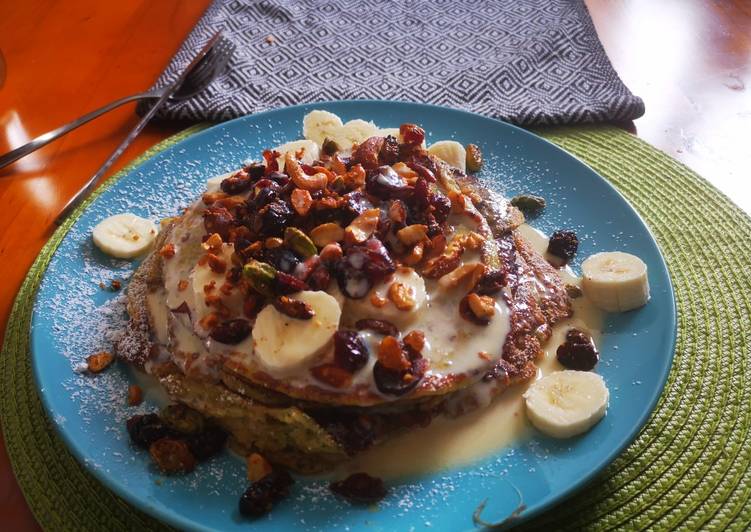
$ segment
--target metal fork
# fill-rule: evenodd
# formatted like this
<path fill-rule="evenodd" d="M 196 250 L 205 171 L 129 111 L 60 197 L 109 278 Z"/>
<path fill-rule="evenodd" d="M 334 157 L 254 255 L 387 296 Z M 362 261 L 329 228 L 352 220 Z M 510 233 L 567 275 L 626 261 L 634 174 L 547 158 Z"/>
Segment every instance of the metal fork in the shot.
<path fill-rule="evenodd" d="M 171 89 L 171 84 L 162 88 L 138 93 L 118 99 L 67 124 L 39 136 L 25 144 L 5 154 L 0 157 L 0 169 L 48 144 L 54 140 L 102 115 L 127 103 L 140 100 L 159 99 Z M 236 46 L 226 39 L 220 38 L 203 58 L 168 101 L 173 102 L 183 101 L 192 97 L 204 90 L 227 65 Z"/>
<path fill-rule="evenodd" d="M 207 78 L 212 79 L 226 67 L 229 57 L 234 50 L 234 45 L 221 37 L 221 32 L 217 32 L 182 71 L 176 80 L 171 82 L 162 95 L 144 115 L 127 136 L 107 159 L 100 168 L 73 196 L 54 220 L 56 225 L 61 225 L 70 214 L 89 194 L 94 189 L 98 182 L 142 130 L 157 111 L 167 100 L 171 94 L 175 93 L 186 81 L 192 71 L 196 69 L 198 65 L 214 48 L 218 48 L 211 61 L 211 66 L 206 74 Z"/>

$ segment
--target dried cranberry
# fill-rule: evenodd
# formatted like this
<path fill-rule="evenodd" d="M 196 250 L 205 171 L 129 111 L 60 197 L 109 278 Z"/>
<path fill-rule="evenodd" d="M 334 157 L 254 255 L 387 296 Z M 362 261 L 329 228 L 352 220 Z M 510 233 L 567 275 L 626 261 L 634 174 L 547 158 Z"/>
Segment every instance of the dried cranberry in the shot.
<path fill-rule="evenodd" d="M 338 330 L 334 335 L 334 356 L 336 364 L 352 373 L 360 369 L 365 366 L 368 360 L 369 356 L 368 350 L 359 334 L 357 332 L 349 330 Z"/>
<path fill-rule="evenodd" d="M 243 319 L 235 319 L 223 322 L 218 325 L 211 331 L 210 336 L 213 339 L 221 343 L 232 345 L 240 343 L 249 336 L 251 329 L 249 322 Z"/>
<path fill-rule="evenodd" d="M 378 160 L 379 164 L 384 165 L 390 165 L 395 163 L 398 161 L 399 153 L 399 145 L 397 139 L 389 134 L 385 139 L 379 153 Z"/>
<path fill-rule="evenodd" d="M 196 462 L 195 458 L 190 451 L 185 441 L 179 439 L 167 438 L 163 438 L 153 443 L 149 447 L 149 452 L 153 460 L 161 472 L 165 474 L 190 473 L 195 468 Z"/>
<path fill-rule="evenodd" d="M 264 238 L 278 236 L 282 236 L 284 229 L 290 225 L 295 213 L 292 209 L 285 201 L 278 199 L 265 206 L 258 212 L 254 218 L 252 228 L 260 237 Z"/>
<path fill-rule="evenodd" d="M 578 329 L 571 329 L 567 332 L 565 341 L 557 350 L 557 360 L 565 367 L 569 369 L 583 371 L 591 371 L 599 361 L 599 354 L 595 347 L 591 337 Z"/>
<path fill-rule="evenodd" d="M 411 196 L 413 189 L 389 166 L 382 166 L 376 169 L 367 171 L 365 187 L 368 193 L 382 200 L 391 199 L 403 199 Z"/>
<path fill-rule="evenodd" d="M 279 270 L 277 270 L 274 283 L 274 293 L 281 295 L 287 295 L 309 289 L 308 285 L 303 281 L 294 276 Z"/>
<path fill-rule="evenodd" d="M 395 272 L 396 267 L 386 248 L 380 240 L 375 238 L 370 238 L 364 245 L 366 260 L 364 266 L 365 273 L 373 280 L 374 284 Z"/>
<path fill-rule="evenodd" d="M 279 152 L 270 150 L 265 150 L 261 153 L 266 163 L 265 168 L 265 173 L 268 174 L 279 170 L 278 159 L 281 155 Z"/>
<path fill-rule="evenodd" d="M 350 501 L 355 503 L 370 504 L 377 502 L 386 496 L 387 490 L 382 480 L 362 472 L 358 472 L 351 475 L 342 481 L 334 482 L 329 486 L 332 492 L 345 498 Z"/>
<path fill-rule="evenodd" d="M 337 265 L 337 276 L 340 288 L 349 298 L 358 299 L 364 297 L 373 285 L 394 272 L 396 268 L 394 263 L 383 244 L 378 239 L 370 238 L 364 245 L 354 246 L 347 249 L 342 259 Z"/>
<path fill-rule="evenodd" d="M 414 187 L 414 193 L 412 197 L 412 205 L 421 212 L 426 211 L 429 205 L 429 197 L 430 193 L 428 181 L 424 179 L 418 179 Z"/>
<path fill-rule="evenodd" d="M 287 186 L 290 182 L 290 179 L 288 175 L 280 172 L 270 172 L 265 178 L 274 182 L 283 188 Z"/>
<path fill-rule="evenodd" d="M 377 167 L 379 163 L 379 155 L 385 140 L 383 137 L 375 136 L 367 139 L 360 144 L 355 150 L 352 155 L 352 162 L 361 164 L 366 169 L 372 169 Z"/>
<path fill-rule="evenodd" d="M 480 279 L 474 289 L 479 295 L 493 295 L 499 292 L 506 284 L 506 277 L 503 271 L 497 270 L 493 270 L 484 274 Z"/>
<path fill-rule="evenodd" d="M 420 355 L 416 356 L 412 351 L 408 351 L 410 355 L 414 356 L 411 361 L 411 368 L 404 371 L 395 371 L 388 369 L 379 362 L 375 363 L 373 369 L 374 382 L 379 391 L 384 394 L 399 396 L 403 395 L 415 388 L 422 378 L 426 368 L 426 362 Z"/>
<path fill-rule="evenodd" d="M 229 241 L 229 237 L 230 229 L 236 226 L 236 222 L 230 211 L 223 207 L 212 206 L 207 208 L 203 215 L 203 220 L 205 229 L 208 234 L 218 233 L 224 241 Z"/>
<path fill-rule="evenodd" d="M 344 204 L 339 210 L 339 215 L 343 226 L 349 225 L 354 219 L 366 210 L 373 208 L 372 204 L 361 191 L 353 191 L 343 196 L 344 200 Z"/>
<path fill-rule="evenodd" d="M 264 176 L 265 170 L 265 165 L 260 162 L 252 162 L 244 168 L 245 171 L 249 176 L 252 180 L 257 180 Z"/>
<path fill-rule="evenodd" d="M 290 488 L 294 482 L 291 476 L 286 471 L 275 469 L 270 473 L 253 483 L 242 495 L 239 502 L 239 510 L 242 515 L 248 517 L 259 517 L 269 512 L 273 507 L 277 503 L 289 495 Z"/>
<path fill-rule="evenodd" d="M 360 299 L 365 297 L 373 286 L 373 283 L 363 271 L 345 268 L 340 268 L 338 272 L 337 279 L 340 290 L 348 297 L 352 299 Z"/>
<path fill-rule="evenodd" d="M 577 252 L 579 241 L 574 231 L 566 230 L 557 230 L 551 236 L 548 245 L 547 251 L 551 254 L 563 260 L 565 264 L 569 262 Z"/>
<path fill-rule="evenodd" d="M 421 145 L 425 138 L 425 131 L 417 125 L 407 123 L 400 126 L 400 133 L 405 144 L 414 145 Z"/>
<path fill-rule="evenodd" d="M 222 451 L 229 435 L 222 428 L 212 424 L 208 426 L 202 431 L 194 435 L 191 435 L 186 438 L 186 442 L 192 454 L 199 461 L 205 461 Z"/>
<path fill-rule="evenodd" d="M 319 290 L 323 291 L 327 289 L 330 283 L 331 277 L 329 270 L 324 265 L 320 265 L 307 277 L 307 282 L 312 290 Z"/>
<path fill-rule="evenodd" d="M 434 183 L 437 181 L 434 172 L 422 164 L 412 161 L 407 163 L 408 167 L 415 171 L 419 176 L 425 180 L 430 183 Z"/>
<path fill-rule="evenodd" d="M 258 259 L 273 266 L 279 271 L 287 273 L 292 273 L 300 262 L 300 259 L 288 248 L 280 246 L 275 248 L 264 248 L 259 254 Z"/>
<path fill-rule="evenodd" d="M 240 171 L 223 180 L 220 185 L 222 191 L 228 194 L 239 194 L 249 189 L 252 185 L 252 181 L 249 175 L 245 171 Z"/>
<path fill-rule="evenodd" d="M 431 193 L 428 200 L 432 209 L 432 213 L 437 223 L 442 224 L 446 222 L 451 211 L 451 203 L 448 197 L 438 191 L 436 191 Z"/>
<path fill-rule="evenodd" d="M 254 197 L 249 202 L 250 209 L 259 210 L 273 201 L 277 200 L 279 196 L 279 191 L 280 187 L 275 182 L 265 179 L 259 181 Z"/>
<path fill-rule="evenodd" d="M 392 323 L 386 320 L 370 319 L 362 319 L 355 322 L 355 327 L 359 330 L 368 329 L 385 336 L 391 336 L 398 337 L 399 331 L 397 327 Z"/>
<path fill-rule="evenodd" d="M 147 448 L 155 442 L 163 438 L 171 436 L 175 434 L 161 419 L 157 414 L 152 413 L 150 414 L 133 416 L 127 420 L 126 427 L 131 440 L 136 445 L 142 448 Z"/>

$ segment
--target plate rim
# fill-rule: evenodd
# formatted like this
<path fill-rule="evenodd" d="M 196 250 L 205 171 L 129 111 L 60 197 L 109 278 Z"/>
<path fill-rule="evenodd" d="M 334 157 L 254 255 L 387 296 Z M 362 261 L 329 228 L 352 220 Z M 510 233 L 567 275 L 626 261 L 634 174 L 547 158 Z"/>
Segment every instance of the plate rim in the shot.
<path fill-rule="evenodd" d="M 564 157 L 572 160 L 601 182 L 622 201 L 624 205 L 643 227 L 657 250 L 657 257 L 667 280 L 668 324 L 672 332 L 669 339 L 669 352 L 659 367 L 661 375 L 659 384 L 653 391 L 643 412 L 618 444 L 609 450 L 596 466 L 564 488 L 545 497 L 534 506 L 525 510 L 516 520 L 515 524 L 523 523 L 572 497 L 587 485 L 608 466 L 634 441 L 653 413 L 668 381 L 674 359 L 678 332 L 677 308 L 672 277 L 661 248 L 651 229 L 637 210 L 613 184 L 580 158 L 540 135 L 508 122 L 452 107 L 397 100 L 357 99 L 330 100 L 279 107 L 217 123 L 196 132 L 144 159 L 139 165 L 177 149 L 187 140 L 199 140 L 232 123 L 265 116 L 284 111 L 311 110 L 318 106 L 325 109 L 334 106 L 377 105 L 415 107 L 441 112 L 449 112 L 485 121 L 494 126 L 508 127 L 514 133 L 534 142 L 541 141 Z M 41 386 L 39 357 L 35 356 L 35 337 L 34 332 L 38 317 L 39 286 L 47 276 L 49 265 L 67 236 L 83 214 L 91 208 L 90 204 L 75 214 L 73 221 L 64 229 L 57 245 L 39 278 L 39 284 L 35 290 L 29 330 L 29 349 L 35 387 L 46 414 L 57 435 L 63 439 L 67 449 L 83 468 L 117 496 L 125 500 L 136 509 L 167 524 L 191 530 L 211 530 L 202 524 L 186 518 L 175 510 L 159 504 L 151 505 L 144 497 L 139 497 L 105 473 L 104 468 L 92 467 L 73 439 L 59 423 L 52 422 L 55 415 L 50 399 Z M 130 166 L 137 160 L 147 154 L 146 150 L 121 170 L 109 178 L 98 187 L 97 196 L 137 169 Z M 175 136 L 181 135 L 196 124 L 172 135 L 153 145 L 153 148 Z"/>

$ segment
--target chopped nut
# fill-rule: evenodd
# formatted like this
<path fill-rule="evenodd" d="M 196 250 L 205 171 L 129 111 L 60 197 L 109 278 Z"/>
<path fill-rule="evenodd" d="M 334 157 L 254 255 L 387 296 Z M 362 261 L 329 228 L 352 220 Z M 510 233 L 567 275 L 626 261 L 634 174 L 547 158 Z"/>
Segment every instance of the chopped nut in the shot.
<path fill-rule="evenodd" d="M 398 162 L 392 165 L 393 170 L 403 178 L 408 179 L 417 177 L 417 173 L 403 162 Z"/>
<path fill-rule="evenodd" d="M 420 353 L 424 347 L 425 343 L 425 336 L 423 332 L 418 330 L 413 330 L 404 337 L 403 343 L 413 349 L 415 352 Z"/>
<path fill-rule="evenodd" d="M 319 248 L 323 248 L 329 244 L 339 242 L 344 240 L 345 231 L 339 224 L 332 222 L 319 225 L 311 230 L 310 236 L 314 243 Z"/>
<path fill-rule="evenodd" d="M 151 444 L 149 448 L 149 452 L 155 463 L 162 473 L 166 474 L 187 473 L 191 472 L 195 467 L 196 461 L 185 441 L 168 438 L 163 438 Z"/>
<path fill-rule="evenodd" d="M 217 233 L 212 233 L 202 244 L 202 248 L 212 253 L 216 253 L 220 251 L 223 243 L 221 236 Z"/>
<path fill-rule="evenodd" d="M 263 456 L 257 453 L 252 453 L 246 457 L 247 471 L 247 477 L 249 481 L 256 482 L 272 472 L 272 466 Z"/>
<path fill-rule="evenodd" d="M 352 376 L 348 371 L 333 364 L 324 364 L 324 365 L 313 367 L 311 372 L 315 378 L 332 386 L 337 388 L 341 388 L 349 386 L 352 380 Z"/>
<path fill-rule="evenodd" d="M 229 195 L 222 191 L 216 191 L 212 192 L 207 192 L 202 195 L 202 199 L 203 203 L 209 206 L 222 199 L 229 197 Z"/>
<path fill-rule="evenodd" d="M 386 336 L 380 343 L 378 353 L 378 361 L 387 369 L 395 371 L 402 371 L 410 368 L 411 364 L 405 355 L 398 339 L 393 336 Z"/>
<path fill-rule="evenodd" d="M 211 270 L 216 273 L 221 274 L 226 272 L 227 266 L 225 260 L 212 253 L 207 253 L 208 261 L 208 265 Z"/>
<path fill-rule="evenodd" d="M 455 214 L 463 214 L 466 210 L 466 196 L 460 192 L 454 191 L 449 191 L 448 196 L 451 202 L 451 212 Z"/>
<path fill-rule="evenodd" d="M 173 243 L 167 243 L 161 248 L 159 253 L 162 257 L 167 259 L 172 258 L 175 254 L 175 247 Z"/>
<path fill-rule="evenodd" d="M 478 351 L 478 357 L 485 361 L 490 362 L 492 361 L 492 358 L 489 353 L 488 353 L 484 351 L 480 351 L 479 353 Z"/>
<path fill-rule="evenodd" d="M 296 319 L 307 320 L 311 319 L 315 314 L 315 312 L 311 306 L 303 301 L 286 296 L 281 296 L 273 302 L 275 308 L 280 312 L 288 316 Z"/>
<path fill-rule="evenodd" d="M 317 253 L 317 248 L 311 239 L 301 230 L 295 227 L 287 227 L 284 232 L 284 244 L 304 258 L 309 258 Z"/>
<path fill-rule="evenodd" d="M 422 259 L 424 254 L 425 243 L 419 242 L 413 246 L 409 254 L 403 258 L 404 263 L 410 266 L 413 266 L 419 263 Z"/>
<path fill-rule="evenodd" d="M 381 296 L 375 292 L 373 292 L 370 297 L 370 301 L 373 306 L 377 308 L 381 308 L 381 307 L 385 306 L 388 301 L 386 298 Z"/>
<path fill-rule="evenodd" d="M 469 307 L 473 314 L 479 318 L 484 319 L 492 317 L 495 313 L 494 300 L 489 296 L 482 296 L 475 293 L 470 293 L 468 296 L 468 301 Z"/>
<path fill-rule="evenodd" d="M 189 281 L 185 279 L 181 279 L 178 283 L 177 286 L 178 291 L 184 291 L 189 285 Z"/>
<path fill-rule="evenodd" d="M 88 372 L 89 371 L 93 373 L 98 373 L 102 371 L 108 367 L 114 360 L 114 356 L 108 352 L 103 351 L 98 353 L 91 355 L 86 358 Z"/>
<path fill-rule="evenodd" d="M 477 264 L 465 264 L 460 266 L 451 272 L 441 277 L 438 281 L 439 286 L 444 289 L 449 289 L 457 286 L 467 277 L 475 272 Z"/>
<path fill-rule="evenodd" d="M 374 208 L 365 211 L 351 222 L 351 223 L 345 230 L 345 242 L 349 244 L 359 244 L 365 242 L 375 231 L 378 225 L 380 214 L 380 209 Z"/>
<path fill-rule="evenodd" d="M 569 298 L 574 299 L 581 297 L 583 293 L 581 288 L 579 286 L 571 284 L 566 284 L 565 287 L 566 292 Z"/>
<path fill-rule="evenodd" d="M 324 262 L 333 263 L 337 261 L 342 258 L 343 252 L 341 246 L 337 243 L 333 243 L 325 245 L 319 254 L 320 259 Z"/>
<path fill-rule="evenodd" d="M 396 234 L 399 240 L 404 244 L 408 246 L 411 246 L 424 241 L 428 240 L 427 233 L 427 226 L 422 224 L 413 224 L 399 230 Z"/>
<path fill-rule="evenodd" d="M 216 282 L 217 281 L 213 280 L 203 286 L 203 288 L 204 294 L 208 295 L 209 294 L 215 289 L 216 285 Z"/>
<path fill-rule="evenodd" d="M 143 395 L 142 388 L 137 385 L 130 385 L 128 389 L 128 397 L 127 401 L 129 406 L 136 406 L 140 404 L 143 400 Z"/>
<path fill-rule="evenodd" d="M 511 199 L 510 203 L 528 216 L 533 217 L 538 215 L 545 209 L 546 203 L 545 199 L 539 196 L 528 194 L 522 194 L 516 196 Z"/>
<path fill-rule="evenodd" d="M 388 292 L 388 296 L 389 298 L 399 310 L 406 311 L 412 310 L 415 306 L 416 302 L 414 296 L 414 289 L 398 282 L 395 282 L 390 285 Z"/>
<path fill-rule="evenodd" d="M 213 330 L 217 326 L 219 322 L 219 317 L 213 312 L 208 314 L 199 320 L 199 326 L 208 331 Z"/>
<path fill-rule="evenodd" d="M 429 260 L 423 268 L 422 271 L 423 276 L 428 278 L 437 279 L 451 272 L 457 268 L 461 262 L 461 254 L 458 250 L 453 250 L 449 253 L 447 249 L 447 253 L 440 255 Z"/>
<path fill-rule="evenodd" d="M 404 224 L 406 220 L 406 208 L 404 204 L 401 200 L 393 200 L 389 206 L 388 213 L 389 219 L 397 224 Z"/>
<path fill-rule="evenodd" d="M 309 177 L 303 170 L 299 163 L 289 151 L 285 155 L 285 170 L 295 185 L 299 188 L 310 191 L 321 190 L 325 188 L 328 182 L 328 177 L 324 174 L 319 172 Z"/>
<path fill-rule="evenodd" d="M 280 247 L 284 244 L 284 242 L 281 238 L 277 237 L 270 237 L 265 239 L 264 243 L 264 247 L 268 249 L 272 249 Z"/>
<path fill-rule="evenodd" d="M 471 173 L 478 172 L 481 168 L 483 164 L 483 159 L 482 154 L 478 146 L 474 144 L 468 144 L 466 147 L 466 161 L 465 161 L 467 170 Z"/>
<path fill-rule="evenodd" d="M 254 260 L 250 260 L 243 268 L 243 273 L 248 279 L 250 286 L 257 292 L 262 295 L 273 296 L 273 283 L 277 273 L 275 268 L 268 264 Z"/>
<path fill-rule="evenodd" d="M 438 234 L 431 239 L 430 246 L 430 253 L 429 255 L 431 258 L 442 254 L 445 250 L 447 244 L 447 240 L 444 234 Z"/>
<path fill-rule="evenodd" d="M 313 203 L 312 197 L 309 191 L 301 188 L 295 188 L 291 194 L 291 203 L 293 208 L 299 215 L 303 216 L 307 215 Z"/>
<path fill-rule="evenodd" d="M 342 175 L 343 180 L 346 186 L 351 189 L 356 189 L 362 187 L 365 183 L 366 174 L 364 169 L 361 164 L 356 164 L 348 171 Z"/>

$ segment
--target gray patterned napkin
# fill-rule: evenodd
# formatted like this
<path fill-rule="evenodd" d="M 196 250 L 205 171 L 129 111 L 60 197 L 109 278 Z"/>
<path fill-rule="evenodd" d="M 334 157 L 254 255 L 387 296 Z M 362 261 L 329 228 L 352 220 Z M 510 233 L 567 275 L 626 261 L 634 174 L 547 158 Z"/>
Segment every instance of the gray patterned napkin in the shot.
<path fill-rule="evenodd" d="M 421 1 L 341 0 L 214 0 L 157 83 L 159 87 L 173 78 L 215 31 L 220 30 L 238 46 L 229 69 L 204 92 L 189 101 L 167 106 L 160 114 L 161 118 L 220 121 L 272 108 L 317 101 L 351 99 L 388 99 L 430 103 L 467 110 L 521 124 L 553 124 L 635 119 L 644 113 L 644 103 L 624 86 L 605 55 L 582 0 Z"/>

